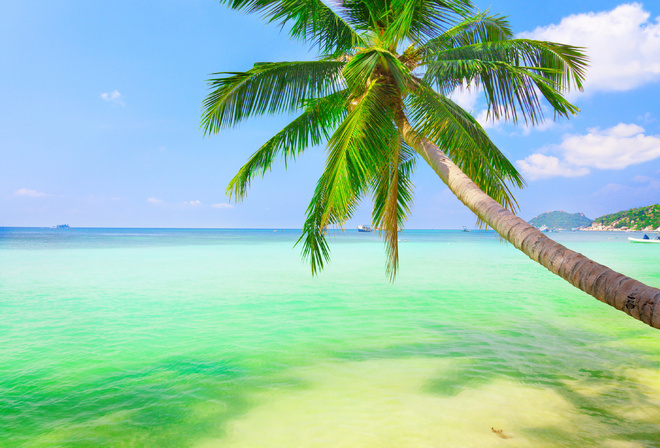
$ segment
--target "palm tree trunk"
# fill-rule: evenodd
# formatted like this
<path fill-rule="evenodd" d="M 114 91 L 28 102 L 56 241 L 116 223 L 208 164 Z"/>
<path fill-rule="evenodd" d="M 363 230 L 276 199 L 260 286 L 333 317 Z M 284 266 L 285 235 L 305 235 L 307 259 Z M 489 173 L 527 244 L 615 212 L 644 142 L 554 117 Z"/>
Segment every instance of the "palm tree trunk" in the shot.
<path fill-rule="evenodd" d="M 404 126 L 403 133 L 405 141 L 417 151 L 435 171 L 452 192 L 471 210 L 505 239 L 531 258 L 576 287 L 605 303 L 610 305 L 655 328 L 660 329 L 660 289 L 651 287 L 595 262 L 581 254 L 573 251 L 554 241 L 505 208 L 485 193 L 466 175 L 436 146 L 429 140 L 415 136 L 409 126 Z"/>

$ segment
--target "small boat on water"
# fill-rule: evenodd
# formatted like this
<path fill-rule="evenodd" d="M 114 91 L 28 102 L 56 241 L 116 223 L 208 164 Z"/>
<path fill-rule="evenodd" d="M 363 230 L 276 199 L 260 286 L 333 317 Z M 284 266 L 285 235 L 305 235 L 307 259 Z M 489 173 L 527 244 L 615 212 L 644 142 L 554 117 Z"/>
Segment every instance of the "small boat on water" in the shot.
<path fill-rule="evenodd" d="M 660 239 L 649 239 L 628 237 L 628 240 L 633 243 L 655 243 L 660 244 Z"/>
<path fill-rule="evenodd" d="M 464 226 L 462 228 L 462 232 L 470 232 L 470 230 L 466 228 L 468 227 Z"/>
<path fill-rule="evenodd" d="M 60 224 L 55 226 L 56 229 L 68 229 L 71 227 L 67 224 Z"/>
<path fill-rule="evenodd" d="M 373 230 L 370 225 L 359 225 L 357 228 L 358 232 L 372 232 Z"/>

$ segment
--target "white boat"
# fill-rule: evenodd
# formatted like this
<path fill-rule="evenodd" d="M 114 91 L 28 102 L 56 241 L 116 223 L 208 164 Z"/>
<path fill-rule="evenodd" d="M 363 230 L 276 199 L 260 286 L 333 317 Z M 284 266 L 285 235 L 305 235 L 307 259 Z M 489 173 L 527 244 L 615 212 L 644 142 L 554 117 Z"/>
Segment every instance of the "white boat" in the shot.
<path fill-rule="evenodd" d="M 370 225 L 359 225 L 357 228 L 358 232 L 372 232 L 373 230 Z"/>
<path fill-rule="evenodd" d="M 660 239 L 648 239 L 638 238 L 628 237 L 628 239 L 630 242 L 637 243 L 656 243 L 660 244 Z"/>

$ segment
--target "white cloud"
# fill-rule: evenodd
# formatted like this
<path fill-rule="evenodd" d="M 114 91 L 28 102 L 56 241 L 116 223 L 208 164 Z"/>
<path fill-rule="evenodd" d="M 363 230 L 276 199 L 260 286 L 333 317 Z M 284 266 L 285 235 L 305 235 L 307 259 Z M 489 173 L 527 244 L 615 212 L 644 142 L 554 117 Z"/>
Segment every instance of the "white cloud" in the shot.
<path fill-rule="evenodd" d="M 22 188 L 18 190 L 13 193 L 18 196 L 33 197 L 44 197 L 49 196 L 48 194 L 34 190 L 29 189 L 25 188 Z"/>
<path fill-rule="evenodd" d="M 630 185 L 625 185 L 613 183 L 608 184 L 593 194 L 596 196 L 602 196 L 611 199 L 614 197 L 624 197 L 629 201 L 632 197 L 639 199 L 641 204 L 652 202 L 656 204 L 658 193 L 660 190 L 660 180 L 647 176 L 636 176 L 631 179 L 636 184 Z"/>
<path fill-rule="evenodd" d="M 489 118 L 487 109 L 485 109 L 476 114 L 475 118 L 480 125 L 485 129 L 499 129 L 505 121 L 496 119 L 491 115 Z"/>
<path fill-rule="evenodd" d="M 470 111 L 474 110 L 476 104 L 478 100 L 483 94 L 482 89 L 474 86 L 468 86 L 464 85 L 455 89 L 450 95 L 449 98 L 465 110 Z"/>
<path fill-rule="evenodd" d="M 653 123 L 657 121 L 650 112 L 646 112 L 643 116 L 638 116 L 638 121 L 643 122 L 641 123 L 648 124 Z"/>
<path fill-rule="evenodd" d="M 565 135 L 562 142 L 551 150 L 562 155 L 563 161 L 557 157 L 536 153 L 516 162 L 523 173 L 531 180 L 558 176 L 571 177 L 586 175 L 590 172 L 588 168 L 594 168 L 606 170 L 617 170 L 625 168 L 631 165 L 643 163 L 660 157 L 660 136 L 650 136 L 644 135 L 644 128 L 635 124 L 627 124 L 621 123 L 611 128 L 603 130 L 597 128 L 589 129 L 587 135 Z"/>
<path fill-rule="evenodd" d="M 214 203 L 216 204 L 212 204 L 213 209 L 214 208 L 223 209 L 229 209 L 235 207 L 231 204 L 227 203 Z"/>
<path fill-rule="evenodd" d="M 195 207 L 199 206 L 203 203 L 200 202 L 202 201 L 196 200 L 192 201 L 185 201 L 184 200 L 183 205 Z"/>
<path fill-rule="evenodd" d="M 647 136 L 643 134 L 644 128 L 634 124 L 625 124 L 621 123 L 612 128 L 601 131 L 597 128 L 589 129 L 587 135 L 566 135 L 560 146 L 568 163 L 579 166 L 588 166 L 603 169 L 622 169 L 632 165 L 649 161 L 660 157 L 660 136 Z"/>
<path fill-rule="evenodd" d="M 101 98 L 106 101 L 109 102 L 123 106 L 125 105 L 122 99 L 122 95 L 121 94 L 118 90 L 115 90 L 111 92 L 105 92 L 101 94 Z"/>
<path fill-rule="evenodd" d="M 590 60 L 585 82 L 585 92 L 606 91 L 624 91 L 633 89 L 647 83 L 660 80 L 660 17 L 653 22 L 649 21 L 650 15 L 639 3 L 622 4 L 611 11 L 593 13 L 578 14 L 563 18 L 560 23 L 538 28 L 530 32 L 523 33 L 518 37 L 552 41 L 584 47 Z"/>
<path fill-rule="evenodd" d="M 632 190 L 630 187 L 619 184 L 611 183 L 609 183 L 595 193 L 597 195 L 601 194 L 604 195 L 612 194 L 613 193 L 628 192 Z"/>
<path fill-rule="evenodd" d="M 651 177 L 642 175 L 636 175 L 638 176 L 634 176 L 632 180 L 635 182 L 640 183 L 647 183 L 652 181 L 653 180 Z"/>
<path fill-rule="evenodd" d="M 510 124 L 514 126 L 514 130 L 511 135 L 521 134 L 525 136 L 529 135 L 533 131 L 541 132 L 557 128 L 557 122 L 551 119 L 546 118 L 544 121 L 533 125 L 525 123 L 522 119 L 515 125 L 509 121 L 508 122 L 502 118 L 498 119 L 491 116 L 489 118 L 487 110 L 484 109 L 475 116 L 475 118 L 480 125 L 485 129 L 492 129 L 501 131 L 504 124 Z M 544 109 L 545 117 L 552 116 L 552 112 Z"/>
<path fill-rule="evenodd" d="M 660 180 L 655 179 L 651 177 L 647 176 L 637 175 L 639 176 L 635 176 L 632 180 L 637 183 L 641 184 L 646 188 L 651 190 L 655 190 L 660 189 Z"/>
<path fill-rule="evenodd" d="M 588 168 L 580 167 L 574 167 L 554 156 L 547 156 L 543 154 L 537 153 L 529 156 L 522 160 L 518 160 L 516 163 L 525 177 L 530 180 L 534 180 L 552 177 L 577 177 L 586 175 L 590 172 Z"/>
<path fill-rule="evenodd" d="M 148 202 L 154 204 L 158 205 L 163 204 L 163 200 L 152 197 L 151 197 L 147 199 Z"/>

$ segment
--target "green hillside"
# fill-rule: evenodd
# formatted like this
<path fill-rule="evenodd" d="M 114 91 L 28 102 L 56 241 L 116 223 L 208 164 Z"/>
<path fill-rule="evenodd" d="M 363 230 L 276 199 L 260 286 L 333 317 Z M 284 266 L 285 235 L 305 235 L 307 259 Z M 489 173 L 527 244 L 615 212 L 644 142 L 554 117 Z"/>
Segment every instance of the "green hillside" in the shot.
<path fill-rule="evenodd" d="M 553 211 L 551 212 L 546 212 L 536 217 L 529 221 L 530 224 L 536 227 L 546 226 L 551 229 L 570 229 L 590 225 L 592 221 L 582 213 L 576 213 L 572 214 L 562 211 Z"/>
<path fill-rule="evenodd" d="M 604 226 L 612 226 L 615 228 L 627 227 L 633 229 L 642 230 L 650 226 L 654 229 L 660 228 L 660 204 L 644 207 L 636 208 L 602 216 L 593 221 Z"/>

